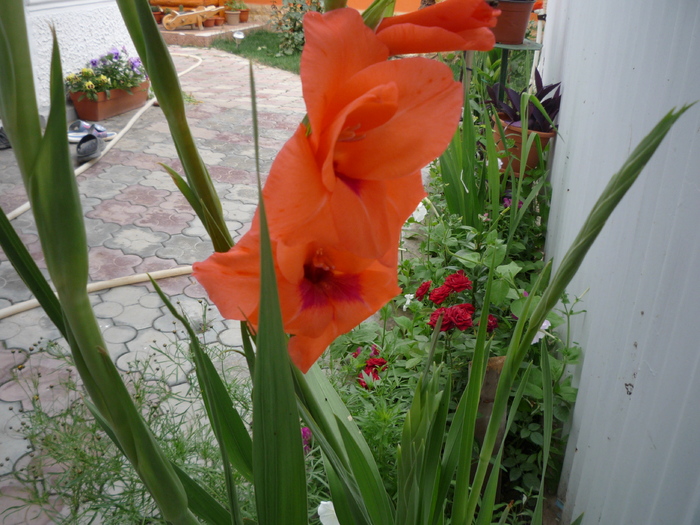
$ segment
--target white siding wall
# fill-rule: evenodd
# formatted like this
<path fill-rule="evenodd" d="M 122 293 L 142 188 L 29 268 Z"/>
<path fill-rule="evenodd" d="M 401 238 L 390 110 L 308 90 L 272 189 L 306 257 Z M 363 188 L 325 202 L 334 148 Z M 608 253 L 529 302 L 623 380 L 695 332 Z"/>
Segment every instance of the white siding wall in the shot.
<path fill-rule="evenodd" d="M 126 46 L 130 56 L 137 56 L 128 32 L 124 25 L 115 0 L 26 0 L 26 13 L 39 108 L 42 114 L 47 114 L 49 103 L 49 69 L 52 45 L 51 26 L 55 27 L 61 53 L 64 75 L 77 70 L 84 66 L 90 59 L 96 58 L 115 46 L 119 48 Z"/>
<path fill-rule="evenodd" d="M 700 103 L 681 119 L 609 221 L 568 291 L 577 295 L 590 286 L 583 306 L 589 311 L 574 320 L 574 337 L 585 351 L 583 365 L 574 373 L 580 389 L 559 494 L 565 505 L 563 524 L 585 512 L 584 524 L 637 525 L 700 525 Z M 548 254 L 558 263 L 603 187 L 638 142 L 669 109 L 700 99 L 700 2 L 693 0 L 662 2 L 650 0 L 549 0 L 543 67 L 545 82 L 562 81 L 564 101 L 559 121 L 561 134 L 552 161 L 553 203 L 548 241 Z"/>

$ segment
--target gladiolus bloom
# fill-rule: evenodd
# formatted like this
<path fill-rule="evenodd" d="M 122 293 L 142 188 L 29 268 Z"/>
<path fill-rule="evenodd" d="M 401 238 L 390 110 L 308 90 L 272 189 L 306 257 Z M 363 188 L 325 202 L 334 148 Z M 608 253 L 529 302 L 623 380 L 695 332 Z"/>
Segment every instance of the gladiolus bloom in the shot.
<path fill-rule="evenodd" d="M 285 332 L 292 335 L 288 349 L 293 362 L 304 374 L 337 336 L 348 331 L 374 313 L 399 292 L 395 266 L 390 268 L 374 260 L 363 259 L 347 251 L 315 244 L 289 247 L 273 242 L 273 255 Z M 214 254 L 205 261 L 193 264 L 193 275 L 202 285 L 225 318 L 250 321 L 256 327 L 258 322 L 260 287 L 259 225 L 255 220 L 251 229 L 229 252 Z"/>
<path fill-rule="evenodd" d="M 415 209 L 424 195 L 419 170 L 445 150 L 457 127 L 462 100 L 461 85 L 453 80 L 451 71 L 443 64 L 423 58 L 387 61 L 388 49 L 363 22 L 358 12 L 352 9 L 338 9 L 325 14 L 308 12 L 304 20 L 306 42 L 301 61 L 302 88 L 307 107 L 309 127 L 302 125 L 280 153 L 273 165 L 264 190 L 271 236 L 293 246 L 319 240 L 325 244 L 339 244 L 363 257 L 377 259 L 384 256 L 398 241 L 400 227 Z"/>
<path fill-rule="evenodd" d="M 389 49 L 390 55 L 468 50 L 486 51 L 492 49 L 495 43 L 495 37 L 490 28 L 495 26 L 500 11 L 491 7 L 483 0 L 445 0 L 427 8 L 402 15 L 384 18 L 377 29 L 377 36 Z"/>

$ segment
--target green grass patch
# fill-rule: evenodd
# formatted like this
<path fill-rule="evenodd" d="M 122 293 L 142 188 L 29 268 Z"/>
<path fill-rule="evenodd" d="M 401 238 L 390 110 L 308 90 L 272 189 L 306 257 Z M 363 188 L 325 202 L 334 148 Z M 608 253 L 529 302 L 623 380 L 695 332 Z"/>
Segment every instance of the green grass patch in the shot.
<path fill-rule="evenodd" d="M 301 53 L 277 56 L 279 51 L 280 34 L 265 30 L 258 30 L 247 35 L 238 46 L 233 40 L 218 39 L 212 42 L 212 46 L 218 49 L 250 59 L 261 64 L 288 71 L 299 74 Z"/>

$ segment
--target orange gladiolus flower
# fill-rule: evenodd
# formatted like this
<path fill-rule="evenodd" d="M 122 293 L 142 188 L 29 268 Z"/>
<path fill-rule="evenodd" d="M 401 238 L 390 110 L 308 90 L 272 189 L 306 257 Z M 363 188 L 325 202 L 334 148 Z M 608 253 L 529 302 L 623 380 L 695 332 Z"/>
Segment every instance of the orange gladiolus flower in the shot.
<path fill-rule="evenodd" d="M 292 361 L 304 374 L 337 336 L 348 331 L 374 313 L 401 290 L 397 285 L 396 266 L 388 267 L 374 260 L 364 259 L 344 250 L 313 244 L 290 247 L 272 242 L 279 295 L 285 331 L 292 335 L 288 348 Z M 224 317 L 231 319 L 248 320 L 256 327 L 259 313 L 260 275 L 259 227 L 256 220 L 251 230 L 228 252 L 214 254 L 205 261 L 194 265 L 193 274 L 205 289 Z"/>
<path fill-rule="evenodd" d="M 485 0 L 445 0 L 434 5 L 418 11 L 397 16 L 384 18 L 377 29 L 377 36 L 389 49 L 391 55 L 418 53 L 425 53 L 464 50 L 473 50 L 484 51 L 492 49 L 495 43 L 495 38 L 490 28 L 495 26 L 500 11 L 489 6 Z"/>
<path fill-rule="evenodd" d="M 264 190 L 271 236 L 289 245 L 304 244 L 320 239 L 330 244 L 342 242 L 345 248 L 363 257 L 378 259 L 387 253 L 402 224 L 424 195 L 421 187 L 411 183 L 409 192 L 398 180 L 414 174 L 445 150 L 457 127 L 462 99 L 461 88 L 445 65 L 427 59 L 417 58 L 387 62 L 388 50 L 365 25 L 356 10 L 340 9 L 325 14 L 309 13 L 304 17 L 306 43 L 302 58 L 302 82 L 310 129 L 302 125 L 274 162 Z M 397 192 L 405 198 L 399 218 L 384 204 Z"/>
<path fill-rule="evenodd" d="M 425 195 L 419 171 L 390 181 L 357 179 L 338 174 L 333 175 L 331 190 L 324 182 L 303 124 L 277 156 L 263 190 L 272 238 L 290 246 L 318 241 L 324 245 L 341 246 L 363 258 L 380 259 L 388 265 L 394 264 L 395 258 L 387 260 L 385 256 L 396 252 L 401 227 Z"/>

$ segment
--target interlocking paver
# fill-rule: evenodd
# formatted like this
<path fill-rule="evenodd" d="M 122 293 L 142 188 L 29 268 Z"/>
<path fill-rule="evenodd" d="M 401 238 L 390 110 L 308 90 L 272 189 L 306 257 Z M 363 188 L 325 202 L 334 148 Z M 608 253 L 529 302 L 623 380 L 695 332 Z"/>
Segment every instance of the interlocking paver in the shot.
<path fill-rule="evenodd" d="M 170 238 L 169 234 L 162 232 L 135 226 L 128 225 L 122 227 L 102 243 L 105 247 L 115 249 L 121 250 L 123 253 L 137 255 L 143 258 L 150 257 L 155 255 L 156 250 L 163 247 Z"/>

